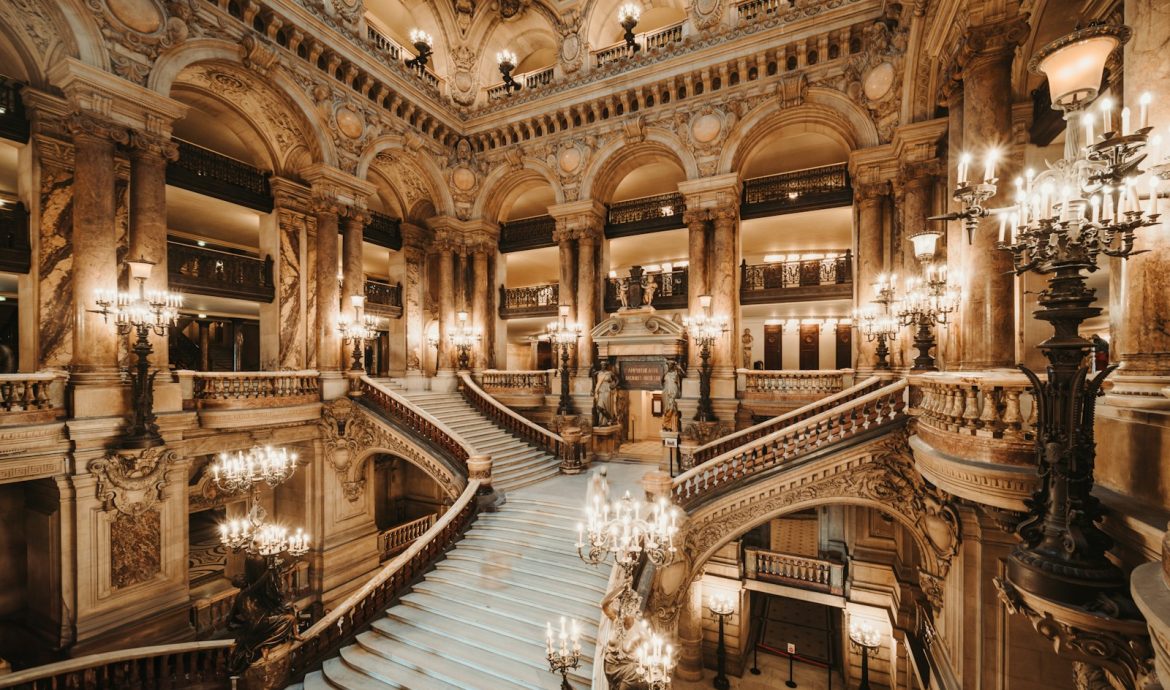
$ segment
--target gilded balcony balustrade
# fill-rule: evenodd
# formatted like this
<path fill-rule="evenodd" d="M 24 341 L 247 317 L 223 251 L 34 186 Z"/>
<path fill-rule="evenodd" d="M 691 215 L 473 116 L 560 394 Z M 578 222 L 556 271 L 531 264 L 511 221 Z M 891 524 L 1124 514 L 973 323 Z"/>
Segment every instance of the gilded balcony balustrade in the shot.
<path fill-rule="evenodd" d="M 177 372 L 185 406 L 203 410 L 235 410 L 302 405 L 320 400 L 319 373 L 313 370 L 264 372 L 199 372 L 183 370 Z"/>
<path fill-rule="evenodd" d="M 849 249 L 840 253 L 822 257 L 771 262 L 750 265 L 745 261 L 741 263 L 741 303 L 746 305 L 793 301 L 848 298 L 852 293 L 852 254 Z"/>
<path fill-rule="evenodd" d="M 271 302 L 275 297 L 272 257 L 267 256 L 262 259 L 244 254 L 188 244 L 183 242 L 169 241 L 167 258 L 169 286 L 173 289 L 186 293 L 265 302 Z"/>
<path fill-rule="evenodd" d="M 500 287 L 499 310 L 500 317 L 505 319 L 520 317 L 542 316 L 555 317 L 560 302 L 559 285 L 554 283 L 510 288 Z"/>
<path fill-rule="evenodd" d="M 483 372 L 481 381 L 484 392 L 501 402 L 505 406 L 516 409 L 530 409 L 543 407 L 545 396 L 552 394 L 551 381 L 552 372 L 548 370 L 488 370 Z"/>

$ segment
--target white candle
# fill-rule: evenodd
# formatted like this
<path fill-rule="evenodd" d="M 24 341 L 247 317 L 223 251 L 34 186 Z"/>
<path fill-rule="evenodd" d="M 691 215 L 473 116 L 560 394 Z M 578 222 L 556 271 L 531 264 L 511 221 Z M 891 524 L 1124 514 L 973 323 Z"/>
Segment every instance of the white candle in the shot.
<path fill-rule="evenodd" d="M 1111 98 L 1106 98 L 1101 101 L 1101 106 L 1103 122 L 1103 130 L 1106 134 L 1112 131 L 1112 114 L 1113 102 Z"/>
<path fill-rule="evenodd" d="M 958 187 L 962 187 L 966 186 L 967 178 L 967 171 L 971 158 L 969 154 L 964 153 L 960 157 L 958 165 L 957 178 L 957 183 Z"/>
<path fill-rule="evenodd" d="M 1010 240 L 1011 244 L 1015 244 L 1016 238 L 1016 231 L 1019 224 L 1019 218 L 1017 214 L 1012 214 L 1010 221 L 1011 230 L 1010 231 Z"/>
<path fill-rule="evenodd" d="M 985 158 L 984 183 L 987 184 L 991 184 L 995 178 L 995 167 L 998 154 L 998 150 L 992 149 L 987 154 Z"/>
<path fill-rule="evenodd" d="M 1007 215 L 1003 213 L 1000 214 L 999 237 L 998 241 L 1002 244 L 1005 239 L 1006 233 Z"/>
<path fill-rule="evenodd" d="M 1152 95 L 1148 92 L 1143 92 L 1139 99 L 1139 128 L 1145 129 L 1144 128 L 1148 127 L 1148 107 L 1152 100 Z"/>
<path fill-rule="evenodd" d="M 1158 190 L 1159 178 L 1155 175 L 1151 175 L 1149 181 L 1149 199 L 1147 209 L 1147 214 L 1150 216 L 1154 216 L 1158 214 Z"/>
<path fill-rule="evenodd" d="M 1092 212 L 1091 220 L 1093 224 L 1098 224 L 1100 219 L 1100 211 L 1101 201 L 1099 196 L 1095 195 L 1091 197 L 1090 201 Z"/>
<path fill-rule="evenodd" d="M 1160 164 L 1162 160 L 1161 147 L 1162 143 L 1162 139 L 1161 135 L 1155 134 L 1149 139 L 1150 159 L 1154 165 Z"/>
<path fill-rule="evenodd" d="M 1112 191 L 1111 187 L 1105 186 L 1102 191 L 1103 197 L 1103 202 L 1102 217 L 1105 219 L 1111 219 L 1113 216 L 1113 204 Z"/>
<path fill-rule="evenodd" d="M 1130 134 L 1131 114 L 1130 108 L 1124 107 L 1121 111 L 1121 123 L 1122 135 L 1126 136 Z"/>
<path fill-rule="evenodd" d="M 1093 118 L 1090 114 L 1086 113 L 1081 118 L 1084 130 L 1085 144 L 1087 146 L 1092 146 L 1094 137 Z"/>

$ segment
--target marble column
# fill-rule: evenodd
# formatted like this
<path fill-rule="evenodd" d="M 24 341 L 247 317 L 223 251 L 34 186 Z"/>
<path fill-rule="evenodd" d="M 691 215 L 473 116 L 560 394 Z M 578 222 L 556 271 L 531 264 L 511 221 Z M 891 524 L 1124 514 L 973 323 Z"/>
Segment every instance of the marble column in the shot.
<path fill-rule="evenodd" d="M 574 314 L 576 310 L 576 262 L 573 233 L 567 226 L 565 221 L 557 218 L 557 226 L 553 238 L 558 247 L 559 269 L 559 303 L 570 305 L 570 314 Z"/>
<path fill-rule="evenodd" d="M 99 315 L 90 312 L 97 292 L 118 290 L 118 272 L 116 252 L 115 183 L 114 156 L 116 143 L 129 143 L 126 130 L 101 121 L 91 116 L 78 114 L 70 118 L 69 125 L 75 149 L 75 169 L 73 187 L 73 274 L 75 323 L 71 382 L 81 386 L 88 384 L 120 384 L 116 330 Z"/>
<path fill-rule="evenodd" d="M 681 680 L 698 681 L 703 678 L 703 628 L 702 579 L 696 579 L 690 586 L 684 598 L 679 616 L 678 629 L 678 664 L 674 675 Z"/>
<path fill-rule="evenodd" d="M 494 326 L 489 309 L 489 302 L 491 294 L 488 271 L 488 253 L 489 249 L 485 246 L 477 246 L 472 253 L 473 289 L 472 310 L 472 323 L 480 334 L 480 341 L 474 350 L 473 367 L 479 370 L 487 368 L 488 354 L 490 345 L 488 332 Z"/>
<path fill-rule="evenodd" d="M 964 150 L 963 141 L 963 101 L 961 84 L 953 81 L 948 83 L 944 96 L 944 103 L 948 109 L 947 158 L 945 207 L 948 212 L 960 210 L 959 204 L 952 199 L 951 192 L 957 185 L 956 175 L 959 161 Z M 953 221 L 945 225 L 946 263 L 950 280 L 961 281 L 963 264 L 966 254 L 966 237 L 961 222 Z M 952 362 L 957 363 L 961 349 L 960 329 L 957 324 L 962 314 L 957 312 L 944 332 L 945 337 L 939 339 L 941 349 L 945 354 L 944 369 L 952 369 Z"/>
<path fill-rule="evenodd" d="M 420 380 L 425 370 L 424 361 L 429 349 L 426 344 L 424 309 L 424 283 L 426 256 L 424 246 L 425 238 L 423 229 L 410 225 L 402 224 L 404 264 L 403 295 L 403 314 L 406 346 L 407 350 L 405 360 L 407 377 Z"/>
<path fill-rule="evenodd" d="M 449 341 L 455 319 L 455 307 L 454 244 L 448 240 L 441 240 L 437 243 L 439 247 L 439 285 L 440 301 L 439 324 L 439 371 L 451 374 L 455 366 L 453 348 Z"/>
<path fill-rule="evenodd" d="M 857 226 L 857 245 L 854 260 L 855 275 L 856 305 L 859 311 L 871 308 L 880 309 L 873 301 L 875 297 L 874 284 L 885 269 L 884 254 L 883 203 L 889 193 L 889 184 L 884 182 L 854 185 L 854 209 Z M 868 372 L 872 371 L 876 364 L 876 342 L 870 342 L 858 329 L 858 354 L 857 369 Z"/>
<path fill-rule="evenodd" d="M 895 248 L 894 254 L 899 258 L 900 267 L 897 271 L 901 283 L 898 287 L 901 297 L 905 295 L 905 278 L 923 276 L 923 267 L 915 256 L 913 244 L 909 238 L 928 229 L 927 225 L 934 225 L 935 221 L 928 221 L 927 217 L 931 215 L 931 197 L 934 177 L 939 173 L 938 161 L 925 161 L 904 164 L 900 172 L 899 183 L 902 193 L 901 209 L 903 230 L 900 246 Z M 913 326 L 903 329 L 897 347 L 901 355 L 901 367 L 910 368 L 917 353 L 913 345 Z M 934 329 L 937 336 L 939 329 L 937 324 Z M 933 354 L 937 357 L 938 351 L 937 346 Z M 929 228 L 941 231 L 941 227 Z"/>
<path fill-rule="evenodd" d="M 577 303 L 577 322 L 581 327 L 582 335 L 578 342 L 577 357 L 578 376 L 587 376 L 592 365 L 593 343 L 590 331 L 596 326 L 598 285 L 597 280 L 597 260 L 596 251 L 601 239 L 601 229 L 591 229 L 580 232 L 577 243 L 578 248 Z"/>
<path fill-rule="evenodd" d="M 700 314 L 699 295 L 708 294 L 707 245 L 707 233 L 709 222 L 709 212 L 704 209 L 686 211 L 684 221 L 688 229 L 688 311 L 692 314 Z M 689 367 L 696 372 L 700 364 L 698 348 L 691 347 L 689 351 Z"/>
<path fill-rule="evenodd" d="M 995 218 L 986 218 L 980 224 L 968 249 L 961 276 L 963 298 L 960 308 L 960 322 L 962 346 L 959 364 L 961 369 L 974 370 L 1013 366 L 1016 360 L 1014 333 L 1014 310 L 1015 280 L 1011 272 L 1010 253 L 995 248 L 998 237 Z M 1012 141 L 1012 68 L 1016 46 L 1027 36 L 1028 26 L 1023 19 L 1013 18 L 969 29 L 968 50 L 962 65 L 964 141 L 968 151 L 980 161 L 987 151 L 979 149 Z M 1009 188 L 1012 175 L 1007 151 L 1000 151 L 1001 163 L 998 172 L 1002 188 Z"/>
<path fill-rule="evenodd" d="M 147 291 L 166 291 L 168 287 L 166 196 L 166 162 L 177 158 L 177 146 L 169 139 L 136 131 L 131 134 L 129 203 L 130 209 L 130 224 L 128 258 L 133 259 L 143 258 L 155 264 L 146 285 Z M 151 334 L 151 341 L 154 351 L 151 357 L 152 363 L 157 370 L 165 371 L 169 369 L 169 344 L 166 335 Z"/>
<path fill-rule="evenodd" d="M 366 215 L 350 209 L 342 222 L 342 272 L 343 280 L 341 309 L 346 317 L 353 317 L 352 296 L 365 296 L 365 278 L 362 259 L 363 233 Z"/>
<path fill-rule="evenodd" d="M 308 188 L 284 178 L 271 178 L 275 201 L 274 212 L 261 225 L 261 254 L 272 257 L 276 297 L 273 302 L 260 304 L 261 354 L 262 368 L 269 370 L 289 369 L 296 370 L 309 368 L 310 339 L 315 342 L 315 324 L 309 311 L 309 296 L 315 289 L 309 270 L 310 236 L 314 221 L 310 214 L 310 193 Z"/>
<path fill-rule="evenodd" d="M 1170 225 L 1164 213 L 1162 226 L 1138 230 L 1135 249 L 1146 252 L 1123 261 L 1113 260 L 1110 317 L 1115 361 L 1119 362 L 1119 369 L 1111 378 L 1110 405 L 1170 409 L 1170 396 L 1158 392 L 1170 385 L 1170 330 L 1166 326 L 1170 313 Z M 1132 38 L 1124 47 L 1124 104 L 1136 112 L 1141 93 L 1154 90 L 1154 99 L 1149 105 L 1149 124 L 1165 138 L 1170 119 L 1170 61 L 1166 60 L 1166 38 L 1170 29 L 1170 14 L 1163 0 L 1125 0 L 1125 22 L 1133 31 Z M 1170 165 L 1161 169 L 1162 177 L 1170 177 Z"/>
<path fill-rule="evenodd" d="M 338 240 L 339 208 L 335 202 L 324 200 L 319 202 L 316 212 L 316 284 L 317 366 L 320 372 L 338 372 L 342 366 L 341 351 L 342 344 L 337 329 L 340 312 L 340 291 L 338 281 Z"/>
<path fill-rule="evenodd" d="M 712 297 L 711 315 L 727 318 L 728 331 L 714 344 L 712 360 L 714 377 L 734 377 L 739 361 L 739 295 L 738 206 L 721 206 L 712 210 L 713 234 L 712 270 L 709 280 L 710 293 Z"/>

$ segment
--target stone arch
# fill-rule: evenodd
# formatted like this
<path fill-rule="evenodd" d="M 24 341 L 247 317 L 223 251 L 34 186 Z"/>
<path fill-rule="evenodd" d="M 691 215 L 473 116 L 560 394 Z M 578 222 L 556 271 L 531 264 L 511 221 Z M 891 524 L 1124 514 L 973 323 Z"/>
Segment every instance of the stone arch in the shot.
<path fill-rule="evenodd" d="M 472 209 L 471 218 L 485 218 L 496 223 L 505 209 L 510 207 L 519 195 L 539 185 L 547 185 L 552 188 L 556 204 L 565 202 L 564 192 L 553 172 L 544 162 L 533 159 L 525 159 L 522 168 L 516 170 L 507 166 L 501 166 L 492 171 L 483 182 L 482 189 Z"/>
<path fill-rule="evenodd" d="M 650 162 L 667 161 L 678 165 L 684 172 L 687 179 L 695 179 L 701 176 L 696 162 L 688 147 L 673 133 L 659 128 L 646 129 L 644 138 L 632 143 L 621 137 L 598 150 L 584 176 L 580 199 L 595 199 L 604 203 L 609 202 L 618 184 L 629 172 Z"/>
<path fill-rule="evenodd" d="M 737 123 L 724 145 L 717 169 L 719 174 L 738 172 L 742 167 L 747 156 L 771 135 L 783 130 L 801 130 L 823 134 L 840 142 L 850 151 L 876 146 L 881 143 L 877 129 L 867 114 L 839 91 L 822 88 L 809 88 L 801 105 L 786 109 L 777 99 L 771 99 L 759 106 Z"/>
<path fill-rule="evenodd" d="M 265 154 L 276 174 L 297 176 L 303 167 L 314 162 L 336 167 L 338 161 L 327 123 L 282 69 L 273 68 L 263 77 L 241 65 L 239 45 L 216 39 L 198 39 L 184 43 L 160 57 L 148 78 L 147 87 L 169 97 L 177 90 L 187 89 L 200 93 L 234 114 L 260 134 L 266 150 Z"/>
<path fill-rule="evenodd" d="M 410 152 L 406 138 L 399 135 L 386 135 L 376 139 L 369 144 L 360 156 L 355 175 L 361 179 L 368 179 L 371 166 L 376 166 L 384 177 L 392 184 L 402 203 L 403 211 L 410 212 L 423 199 L 428 200 L 439 215 L 454 215 L 454 201 L 441 169 L 432 157 L 422 152 Z"/>
<path fill-rule="evenodd" d="M 650 604 L 653 615 L 665 624 L 674 624 L 686 589 L 699 576 L 706 561 L 723 546 L 757 526 L 782 515 L 823 505 L 844 504 L 880 509 L 900 522 L 915 539 L 921 559 L 919 584 L 933 604 L 941 608 L 941 586 L 957 553 L 961 536 L 958 516 L 947 495 L 926 482 L 916 471 L 904 426 L 891 432 L 809 462 L 786 469 L 771 478 L 752 481 L 689 511 L 682 542 L 682 557 L 656 573 Z"/>
<path fill-rule="evenodd" d="M 88 65 L 109 71 L 108 51 L 93 13 L 78 0 L 60 0 L 53 2 L 38 0 L 28 0 L 24 2 L 0 2 L 0 36 L 25 72 L 21 77 L 26 78 L 32 86 L 43 89 L 49 86 L 47 74 L 52 64 L 72 57 Z"/>

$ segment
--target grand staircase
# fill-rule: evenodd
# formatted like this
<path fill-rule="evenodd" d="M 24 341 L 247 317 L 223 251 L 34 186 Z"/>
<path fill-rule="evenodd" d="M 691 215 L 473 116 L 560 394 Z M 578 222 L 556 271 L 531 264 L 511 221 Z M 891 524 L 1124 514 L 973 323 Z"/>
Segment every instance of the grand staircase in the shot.
<path fill-rule="evenodd" d="M 536 487 L 514 491 L 496 513 L 482 513 L 446 558 L 367 631 L 304 679 L 303 690 L 400 688 L 414 690 L 556 690 L 561 680 L 548 671 L 544 643 L 546 621 L 557 625 L 561 615 L 582 621 L 582 665 L 568 677 L 575 688 L 590 688 L 600 605 L 608 579 L 608 570 L 587 566 L 576 557 L 574 529 L 585 487 L 583 478 L 562 476 Z"/>
<path fill-rule="evenodd" d="M 506 493 L 558 475 L 558 462 L 553 455 L 510 434 L 482 415 L 464 399 L 459 392 L 410 392 L 390 379 L 378 379 L 380 384 L 391 388 L 444 423 L 479 454 L 490 455 L 493 461 L 492 474 L 495 488 Z"/>

